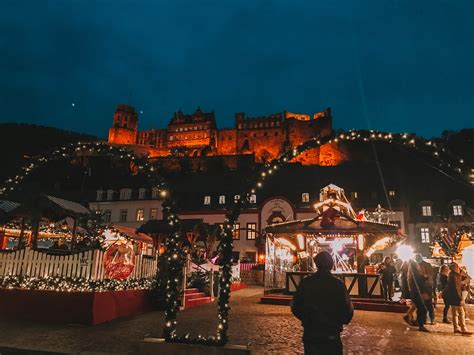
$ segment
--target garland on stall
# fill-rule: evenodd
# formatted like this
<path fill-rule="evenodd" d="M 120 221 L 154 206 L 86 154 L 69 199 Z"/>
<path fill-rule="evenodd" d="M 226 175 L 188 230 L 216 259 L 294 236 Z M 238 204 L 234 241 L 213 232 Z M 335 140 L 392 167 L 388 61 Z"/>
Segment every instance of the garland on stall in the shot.
<path fill-rule="evenodd" d="M 464 161 L 452 156 L 441 143 L 423 139 L 406 133 L 402 134 L 396 134 L 372 131 L 357 131 L 353 130 L 346 133 L 333 134 L 322 138 L 314 138 L 300 145 L 285 152 L 278 158 L 268 163 L 264 164 L 253 184 L 242 194 L 243 198 L 235 202 L 234 208 L 226 218 L 218 249 L 222 268 L 218 306 L 218 321 L 217 336 L 190 338 L 189 334 L 182 336 L 177 336 L 177 315 L 179 308 L 179 300 L 178 283 L 184 260 L 184 255 L 180 247 L 183 238 L 180 232 L 180 220 L 175 207 L 170 199 L 170 195 L 164 188 L 163 182 L 156 186 L 161 188 L 162 197 L 165 197 L 164 206 L 166 212 L 168 224 L 173 227 L 174 231 L 166 243 L 166 257 L 169 276 L 166 286 L 166 303 L 164 336 L 167 341 L 210 345 L 224 345 L 228 340 L 227 336 L 230 293 L 233 242 L 232 229 L 241 212 L 242 207 L 247 204 L 251 194 L 255 194 L 256 190 L 262 188 L 265 179 L 269 177 L 280 167 L 307 150 L 326 144 L 341 141 L 384 141 L 410 147 L 430 155 L 436 160 L 438 166 L 432 166 L 443 172 L 453 172 L 458 176 L 463 173 Z M 66 158 L 72 148 L 78 152 L 85 150 L 101 152 L 102 150 L 118 152 L 121 158 L 127 157 L 133 162 L 137 158 L 123 148 L 113 147 L 103 143 L 76 145 L 54 151 L 52 159 Z M 11 179 L 7 180 L 6 186 L 0 189 L 0 195 L 13 190 L 17 184 L 25 178 L 34 168 L 47 162 L 48 158 L 42 157 L 24 168 L 22 173 Z M 142 162 L 137 165 L 139 169 L 149 168 L 149 173 L 153 171 L 146 162 Z"/>
<path fill-rule="evenodd" d="M 156 279 L 138 279 L 134 278 L 121 280 L 116 279 L 92 280 L 79 277 L 43 277 L 21 276 L 5 276 L 0 279 L 0 289 L 14 289 L 37 290 L 64 292 L 101 292 L 110 291 L 133 290 L 150 290 L 156 287 Z"/>

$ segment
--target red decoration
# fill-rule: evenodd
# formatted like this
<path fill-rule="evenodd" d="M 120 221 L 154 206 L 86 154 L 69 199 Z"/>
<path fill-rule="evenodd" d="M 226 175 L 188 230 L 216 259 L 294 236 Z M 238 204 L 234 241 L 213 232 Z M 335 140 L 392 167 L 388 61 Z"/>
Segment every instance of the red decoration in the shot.
<path fill-rule="evenodd" d="M 104 262 L 105 274 L 106 278 L 117 279 L 125 279 L 129 277 L 133 271 L 135 266 L 135 255 L 133 249 L 130 245 L 126 244 L 114 244 L 109 247 L 105 253 L 104 258 Z"/>

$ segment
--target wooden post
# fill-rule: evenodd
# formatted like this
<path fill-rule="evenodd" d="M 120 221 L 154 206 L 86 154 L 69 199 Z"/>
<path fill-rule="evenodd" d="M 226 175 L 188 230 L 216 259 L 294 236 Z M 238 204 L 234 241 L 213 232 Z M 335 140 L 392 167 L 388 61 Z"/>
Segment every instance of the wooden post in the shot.
<path fill-rule="evenodd" d="M 35 250 L 37 249 L 37 244 L 39 232 L 40 216 L 39 212 L 35 210 L 32 214 L 32 249 Z"/>
<path fill-rule="evenodd" d="M 74 249 L 74 246 L 76 242 L 76 233 L 77 229 L 78 217 L 76 216 L 75 215 L 74 220 L 72 233 L 71 242 L 71 251 L 75 250 Z"/>

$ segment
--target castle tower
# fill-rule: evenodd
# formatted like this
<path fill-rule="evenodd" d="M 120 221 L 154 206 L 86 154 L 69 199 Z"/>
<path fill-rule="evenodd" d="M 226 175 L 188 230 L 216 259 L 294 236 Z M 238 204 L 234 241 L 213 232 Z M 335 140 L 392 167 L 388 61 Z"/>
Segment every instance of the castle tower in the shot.
<path fill-rule="evenodd" d="M 119 104 L 116 109 L 113 119 L 113 126 L 109 129 L 108 142 L 116 144 L 136 144 L 137 142 L 138 118 L 138 114 L 132 106 L 127 105 L 123 104 Z"/>

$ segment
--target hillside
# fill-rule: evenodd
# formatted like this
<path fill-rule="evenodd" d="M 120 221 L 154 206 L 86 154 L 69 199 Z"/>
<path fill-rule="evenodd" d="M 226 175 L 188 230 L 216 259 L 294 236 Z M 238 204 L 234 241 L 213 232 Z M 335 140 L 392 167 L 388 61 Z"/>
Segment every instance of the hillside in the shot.
<path fill-rule="evenodd" d="M 0 125 L 0 161 L 1 165 L 0 174 L 0 182 L 16 173 L 29 157 L 39 155 L 47 151 L 73 142 L 82 141 L 93 141 L 99 139 L 94 136 L 48 127 L 29 124 L 4 123 Z"/>

